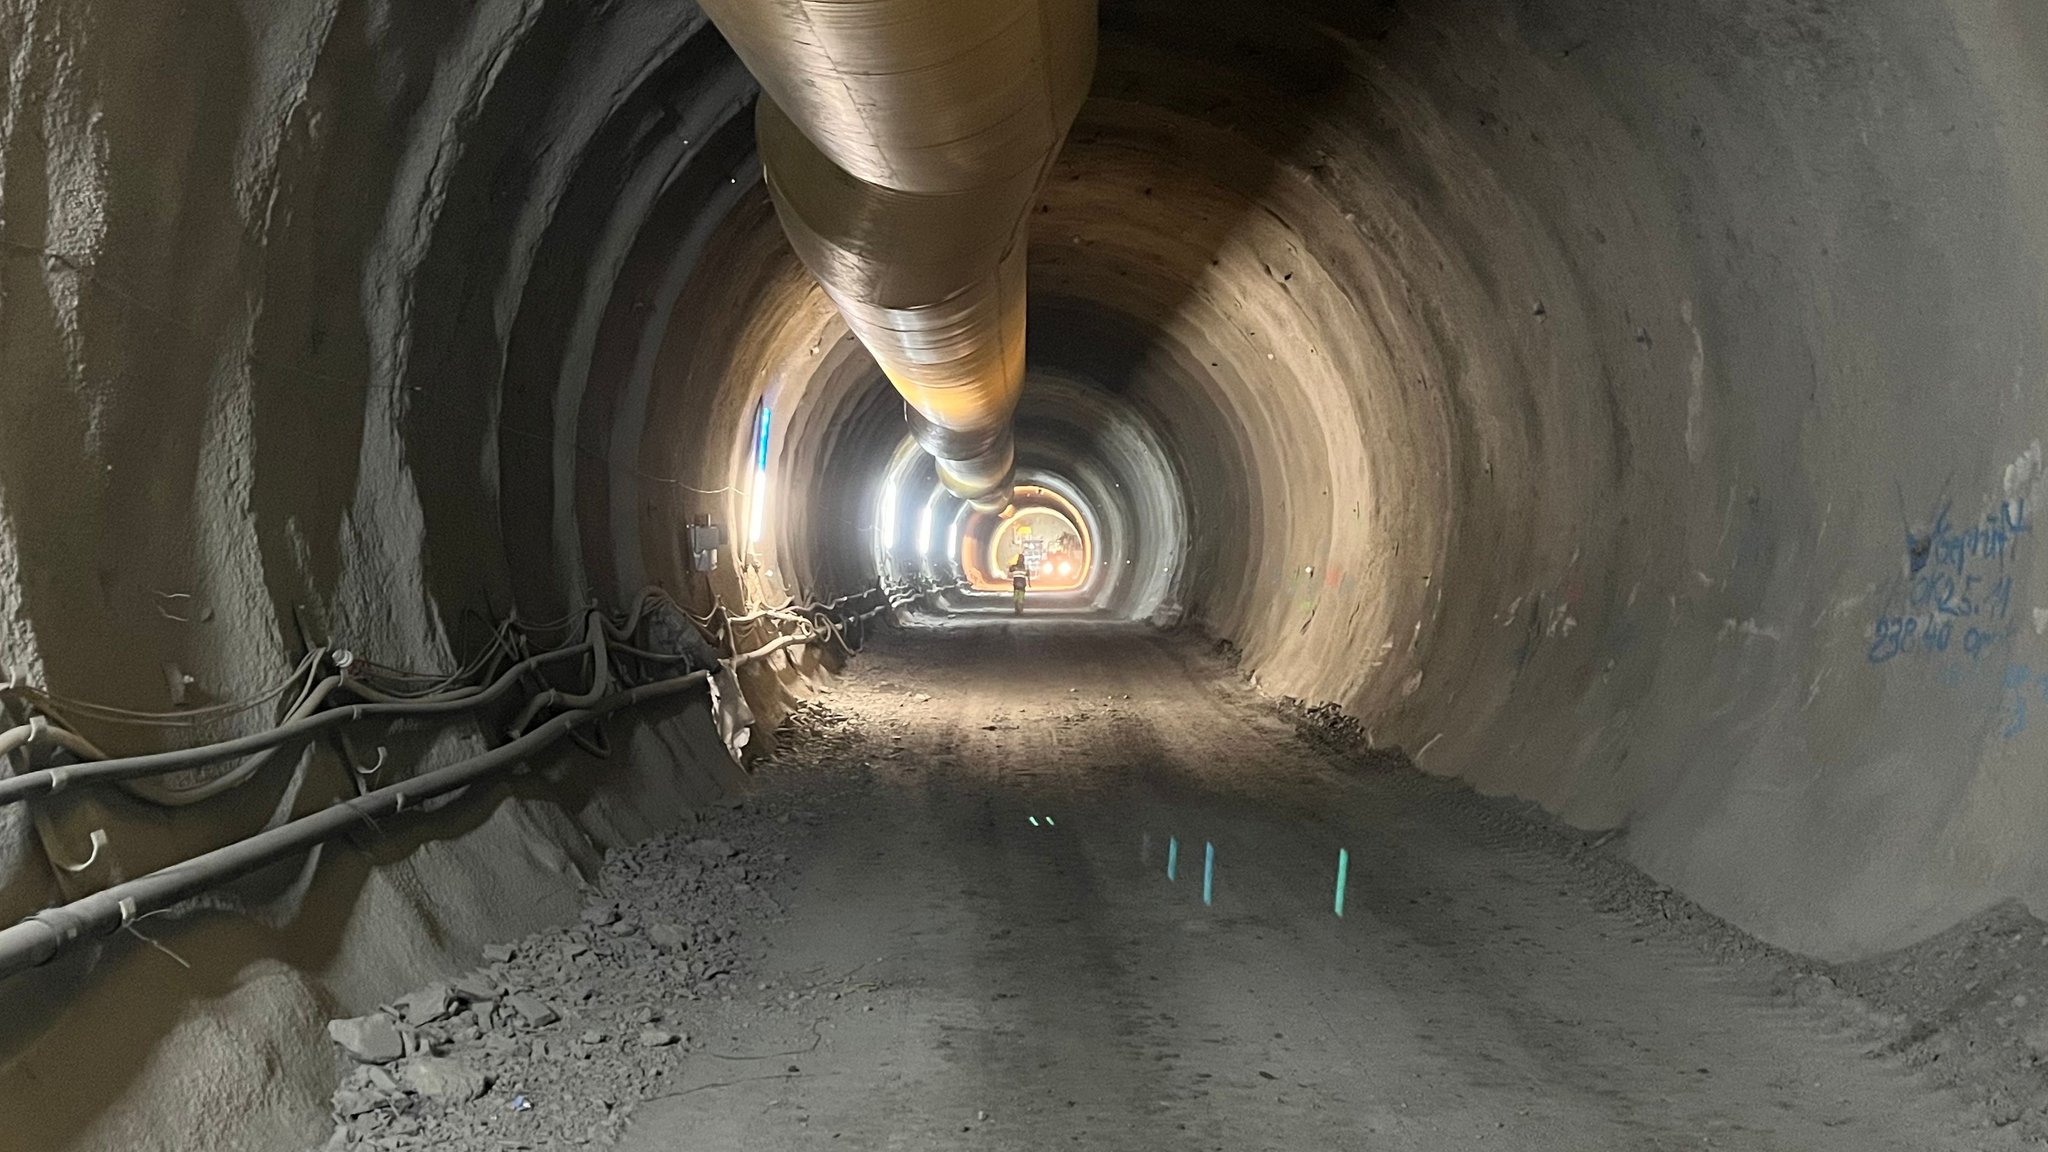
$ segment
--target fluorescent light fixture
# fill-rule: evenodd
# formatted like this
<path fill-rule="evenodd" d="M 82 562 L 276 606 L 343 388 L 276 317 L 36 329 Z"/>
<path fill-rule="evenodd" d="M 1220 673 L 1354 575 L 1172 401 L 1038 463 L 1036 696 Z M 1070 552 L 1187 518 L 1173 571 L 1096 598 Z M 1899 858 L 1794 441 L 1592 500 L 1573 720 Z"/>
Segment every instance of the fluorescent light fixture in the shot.
<path fill-rule="evenodd" d="M 772 423 L 772 410 L 764 403 L 758 408 L 755 432 L 754 461 L 749 530 L 749 544 L 758 545 L 763 538 L 765 527 L 765 510 L 768 485 L 768 464 Z"/>
<path fill-rule="evenodd" d="M 897 509 L 898 495 L 895 477 L 892 473 L 885 483 L 881 494 L 878 515 L 880 530 L 880 547 L 883 552 L 892 552 L 896 546 L 897 528 Z"/>

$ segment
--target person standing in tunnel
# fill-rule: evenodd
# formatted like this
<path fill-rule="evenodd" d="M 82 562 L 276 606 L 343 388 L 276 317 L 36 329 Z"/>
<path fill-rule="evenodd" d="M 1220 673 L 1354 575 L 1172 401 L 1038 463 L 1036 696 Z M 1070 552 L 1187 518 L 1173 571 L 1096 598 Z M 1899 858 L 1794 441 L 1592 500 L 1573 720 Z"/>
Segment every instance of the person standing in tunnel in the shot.
<path fill-rule="evenodd" d="M 1014 558 L 1008 569 L 1008 573 L 1012 581 L 1014 598 L 1014 613 L 1021 615 L 1029 582 L 1029 571 L 1020 552 Z"/>

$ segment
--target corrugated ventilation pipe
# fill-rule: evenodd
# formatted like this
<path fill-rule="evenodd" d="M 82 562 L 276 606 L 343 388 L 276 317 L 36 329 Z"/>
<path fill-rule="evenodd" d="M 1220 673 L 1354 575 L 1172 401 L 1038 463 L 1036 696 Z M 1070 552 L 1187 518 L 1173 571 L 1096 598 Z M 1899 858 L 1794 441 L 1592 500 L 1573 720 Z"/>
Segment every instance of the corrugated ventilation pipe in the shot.
<path fill-rule="evenodd" d="M 935 458 L 946 487 L 989 511 L 1008 504 L 1014 468 L 1011 422 L 1023 381 L 1027 216 L 1090 84 L 1096 54 L 1096 0 L 702 0 L 702 6 L 762 85 L 756 130 L 767 184 L 791 244 L 905 399 L 914 435 Z"/>

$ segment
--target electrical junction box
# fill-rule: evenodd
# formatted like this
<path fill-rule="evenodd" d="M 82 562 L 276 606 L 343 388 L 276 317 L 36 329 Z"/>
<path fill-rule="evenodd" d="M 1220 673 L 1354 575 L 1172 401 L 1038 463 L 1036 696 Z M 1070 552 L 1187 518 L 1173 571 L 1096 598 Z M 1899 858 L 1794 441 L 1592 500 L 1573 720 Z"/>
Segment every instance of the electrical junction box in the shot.
<path fill-rule="evenodd" d="M 705 522 L 687 525 L 686 530 L 693 570 L 703 572 L 713 571 L 717 568 L 718 550 L 724 546 L 724 529 L 720 525 Z"/>

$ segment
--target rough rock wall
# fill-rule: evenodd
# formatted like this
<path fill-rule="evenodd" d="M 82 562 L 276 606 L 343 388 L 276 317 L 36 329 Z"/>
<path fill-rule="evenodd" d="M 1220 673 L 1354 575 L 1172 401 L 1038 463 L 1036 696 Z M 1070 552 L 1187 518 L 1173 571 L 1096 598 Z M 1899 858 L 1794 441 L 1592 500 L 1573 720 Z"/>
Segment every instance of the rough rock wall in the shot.
<path fill-rule="evenodd" d="M 451 667 L 483 642 L 481 619 L 518 607 L 539 618 L 583 602 L 590 585 L 576 500 L 578 449 L 605 454 L 610 424 L 586 410 L 584 381 L 621 290 L 650 278 L 630 257 L 659 197 L 709 180 L 685 129 L 743 117 L 752 86 L 690 7 L 497 1 L 453 7 L 351 1 L 157 6 L 11 0 L 0 7 L 0 43 L 9 68 L 0 134 L 0 642 L 13 674 L 61 693 L 142 710 L 241 699 L 272 686 L 309 645 L 333 642 L 399 667 Z M 595 856 L 726 797 L 739 782 L 699 701 L 652 720 L 615 725 L 611 762 L 567 753 L 487 795 L 472 795 L 394 838 L 338 845 L 240 884 L 209 908 L 141 926 L 167 953 L 125 934 L 0 989 L 0 1149 L 280 1148 L 320 1135 L 334 1068 L 319 1023 L 474 960 L 476 947 L 572 914 Z M 495 737 L 460 726 L 299 750 L 233 794 L 170 814 L 107 789 L 0 812 L 0 920 L 136 875 L 348 793 L 349 767 L 385 741 L 406 772 L 477 752 Z M 172 731 L 81 722 L 108 749 L 134 752 L 248 731 L 272 712 L 262 709 Z M 50 858 L 80 860 L 92 829 L 106 828 L 110 846 L 93 868 L 60 884 Z M 693 266 L 668 244 L 662 272 L 675 281 Z M 725 154 L 718 187 L 746 167 Z M 603 363 L 607 389 L 633 374 Z M 614 327 L 612 347 L 644 338 Z"/>

